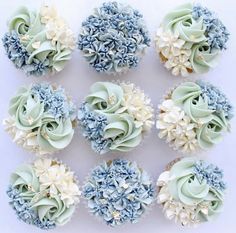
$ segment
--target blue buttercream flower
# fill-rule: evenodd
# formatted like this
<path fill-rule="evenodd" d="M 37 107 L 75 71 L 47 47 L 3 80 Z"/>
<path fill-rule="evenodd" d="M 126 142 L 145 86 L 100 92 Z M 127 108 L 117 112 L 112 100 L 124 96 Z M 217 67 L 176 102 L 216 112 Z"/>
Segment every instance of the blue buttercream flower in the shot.
<path fill-rule="evenodd" d="M 78 116 L 79 124 L 81 125 L 83 132 L 84 137 L 91 141 L 92 149 L 96 152 L 100 154 L 106 153 L 109 149 L 111 143 L 111 139 L 105 139 L 104 136 L 104 129 L 107 125 L 107 118 L 104 116 L 100 114 L 95 113 L 95 112 L 90 110 L 88 105 L 85 103 L 83 103 L 78 112 Z"/>
<path fill-rule="evenodd" d="M 151 204 L 154 198 L 154 191 L 152 183 L 146 172 L 139 168 L 136 163 L 125 160 L 118 159 L 113 161 L 105 162 L 93 169 L 89 178 L 83 189 L 83 195 L 88 201 L 88 206 L 90 210 L 94 215 L 99 216 L 109 225 L 112 226 L 120 225 L 127 222 L 136 223 L 146 210 L 147 206 Z"/>
<path fill-rule="evenodd" d="M 30 56 L 23 45 L 22 44 L 18 35 L 15 31 L 10 32 L 12 33 L 6 33 L 2 39 L 5 50 L 9 59 L 15 64 L 16 68 L 20 68 L 24 70 L 24 72 L 28 75 L 33 75 L 38 76 L 45 75 L 49 70 L 49 60 L 41 61 L 36 58 L 35 57 L 31 63 L 27 62 Z"/>
<path fill-rule="evenodd" d="M 203 81 L 197 81 L 197 83 L 201 88 L 202 94 L 201 94 L 203 98 L 207 101 L 209 108 L 216 111 L 219 114 L 223 112 L 225 116 L 227 119 L 231 119 L 233 116 L 233 107 L 228 99 L 225 95 L 225 94 L 221 92 L 218 88 L 211 84 Z"/>
<path fill-rule="evenodd" d="M 93 15 L 89 16 L 82 24 L 82 29 L 78 39 L 78 47 L 84 54 L 84 56 L 95 70 L 99 72 L 112 73 L 117 73 L 125 71 L 129 68 L 136 67 L 145 48 L 150 45 L 150 39 L 143 21 L 143 16 L 137 11 L 128 6 L 124 6 L 116 2 L 106 2 L 99 8 L 95 10 Z"/>
<path fill-rule="evenodd" d="M 203 7 L 199 4 L 195 4 L 197 5 L 194 5 L 192 14 L 194 19 L 197 20 L 201 17 L 203 18 L 203 21 L 206 27 L 206 34 L 208 41 L 209 44 L 212 49 L 218 49 L 223 50 L 221 49 L 226 49 L 226 44 L 229 38 L 229 33 L 227 29 L 221 21 L 216 15 L 215 13 L 211 11 L 207 8 Z"/>
<path fill-rule="evenodd" d="M 30 200 L 25 200 L 22 198 L 18 189 L 11 187 L 9 187 L 7 191 L 7 194 L 10 199 L 10 201 L 9 203 L 15 211 L 15 212 L 19 219 L 28 224 L 37 226 L 38 227 L 45 230 L 52 229 L 56 227 L 56 224 L 52 221 L 47 220 L 41 221 L 35 212 L 31 207 L 30 204 Z"/>
<path fill-rule="evenodd" d="M 206 180 L 208 184 L 217 190 L 222 191 L 226 189 L 226 185 L 224 181 L 222 180 L 223 178 L 223 171 L 221 170 L 216 166 L 212 164 L 208 164 L 204 161 L 200 160 L 202 161 L 197 161 L 194 168 L 194 172 L 200 182 L 201 182 L 204 180 Z"/>
<path fill-rule="evenodd" d="M 44 103 L 45 112 L 51 114 L 57 118 L 65 118 L 72 117 L 75 111 L 75 108 L 72 102 L 68 101 L 68 97 L 67 97 L 63 88 L 61 88 L 53 89 L 53 88 L 50 84 L 46 83 L 41 83 L 43 84 L 35 84 L 31 87 L 31 91 L 33 95 L 37 95 L 42 103 Z"/>

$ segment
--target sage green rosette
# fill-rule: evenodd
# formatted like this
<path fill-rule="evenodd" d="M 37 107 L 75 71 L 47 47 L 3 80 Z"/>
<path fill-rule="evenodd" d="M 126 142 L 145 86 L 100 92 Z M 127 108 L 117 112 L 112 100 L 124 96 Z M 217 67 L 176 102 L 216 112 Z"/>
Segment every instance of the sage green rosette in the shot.
<path fill-rule="evenodd" d="M 173 90 L 171 97 L 174 102 L 184 110 L 185 114 L 189 116 L 192 122 L 197 124 L 196 135 L 197 133 L 197 138 L 199 146 L 203 149 L 207 149 L 220 142 L 222 138 L 222 133 L 228 130 L 228 122 L 225 117 L 223 113 L 219 114 L 209 108 L 207 101 L 201 96 L 202 92 L 201 87 L 197 84 L 193 82 L 184 82 Z"/>
<path fill-rule="evenodd" d="M 193 5 L 190 3 L 179 6 L 168 14 L 165 17 L 162 23 L 163 28 L 167 31 L 171 31 L 175 34 L 179 35 L 179 37 L 188 43 L 190 43 L 190 45 L 194 43 L 199 43 L 205 41 L 206 41 L 205 32 L 205 27 L 202 19 L 198 21 L 194 20 L 192 16 L 192 13 Z"/>
<path fill-rule="evenodd" d="M 168 182 L 168 189 L 172 198 L 175 200 L 180 202 L 188 206 L 195 206 L 196 215 L 198 220 L 205 221 L 219 213 L 221 209 L 223 201 L 223 195 L 224 195 L 223 191 L 217 190 L 213 187 L 209 185 L 205 179 L 200 181 L 194 172 L 194 167 L 197 161 L 195 158 L 184 158 L 174 164 L 170 169 L 170 179 Z M 208 206 L 209 210 L 203 213 L 204 206 Z"/>
<path fill-rule="evenodd" d="M 107 139 L 109 138 L 112 139 L 112 144 L 110 147 L 111 150 L 126 152 L 131 150 L 135 147 L 139 145 L 142 139 L 142 127 L 136 127 L 134 120 L 130 115 L 125 113 L 126 114 L 117 114 L 108 116 L 108 125 L 105 127 L 104 132 L 104 138 Z"/>
<path fill-rule="evenodd" d="M 33 142 L 32 148 L 39 148 L 32 151 L 40 154 L 46 154 L 55 152 L 64 148 L 69 145 L 71 141 L 74 134 L 74 128 L 72 119 L 69 117 L 65 118 L 63 117 L 57 118 L 53 115 L 49 113 L 45 110 L 45 105 L 40 99 L 38 95 L 32 93 L 31 88 L 20 88 L 15 97 L 10 100 L 9 111 L 10 116 L 14 123 L 15 136 L 19 135 L 20 136 L 25 137 L 21 139 L 26 141 L 28 137 L 31 144 L 32 140 Z"/>
<path fill-rule="evenodd" d="M 121 87 L 119 85 L 108 82 L 97 82 L 92 86 L 90 92 L 92 93 L 86 97 L 86 102 L 96 111 L 101 113 L 112 114 L 113 114 L 120 108 L 123 96 L 123 91 Z"/>
<path fill-rule="evenodd" d="M 18 168 L 15 171 L 11 176 L 10 181 L 10 183 L 14 189 L 15 188 L 20 191 L 20 196 L 25 200 L 31 201 L 34 196 L 37 192 L 39 192 L 40 185 L 38 177 L 37 177 L 33 168 L 31 165 L 23 165 Z"/>
<path fill-rule="evenodd" d="M 45 219 L 51 221 L 55 222 L 56 225 L 63 225 L 67 223 L 71 218 L 75 210 L 75 206 L 71 204 L 68 208 L 65 204 L 60 198 L 61 197 L 58 196 L 54 197 L 44 197 L 39 200 L 35 202 L 32 202 L 32 207 L 37 213 L 39 217 L 40 221 L 44 221 Z"/>
<path fill-rule="evenodd" d="M 37 139 L 40 147 L 44 150 L 49 152 L 53 152 L 59 150 L 60 150 L 68 146 L 71 141 L 74 134 L 74 130 L 70 118 L 64 119 L 58 118 L 60 119 L 55 119 L 55 117 L 46 114 L 42 120 L 42 123 L 38 130 Z"/>
<path fill-rule="evenodd" d="M 52 40 L 48 39 L 47 34 L 47 28 L 45 24 L 41 22 L 41 17 L 40 12 L 31 11 L 25 7 L 20 7 L 15 13 L 9 21 L 9 32 L 15 32 L 19 37 L 21 43 L 29 54 L 28 60 L 26 61 L 27 65 L 31 65 L 32 63 L 40 61 L 46 66 L 47 66 L 50 72 L 57 72 L 61 71 L 64 67 L 66 62 L 71 59 L 71 54 L 72 50 L 69 48 L 67 48 L 57 41 L 56 43 L 52 43 Z M 30 69 L 30 66 L 26 66 L 22 68 L 26 69 L 24 70 Z"/>

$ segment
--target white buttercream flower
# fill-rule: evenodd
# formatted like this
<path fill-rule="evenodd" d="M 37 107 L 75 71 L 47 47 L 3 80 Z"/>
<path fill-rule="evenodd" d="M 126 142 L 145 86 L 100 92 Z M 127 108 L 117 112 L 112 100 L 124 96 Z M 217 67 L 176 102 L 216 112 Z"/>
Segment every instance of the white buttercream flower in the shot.
<path fill-rule="evenodd" d="M 44 159 L 37 159 L 34 163 L 34 167 L 36 174 L 38 177 L 45 173 L 50 168 L 52 163 L 52 159 L 46 158 L 42 158 Z"/>
<path fill-rule="evenodd" d="M 174 56 L 178 56 L 181 54 L 181 50 L 183 47 L 185 43 L 185 41 L 179 38 L 179 36 L 177 32 L 174 34 L 170 31 L 164 32 L 162 28 L 159 28 L 157 32 L 155 42 L 156 40 L 156 47 L 158 52 L 162 53 L 163 56 L 168 59 Z"/>
<path fill-rule="evenodd" d="M 198 147 L 198 143 L 196 135 L 196 129 L 197 125 L 191 121 L 191 120 L 184 112 L 180 107 L 176 106 L 173 100 L 169 99 L 164 101 L 161 105 L 159 105 L 160 112 L 156 123 L 156 127 L 160 130 L 159 135 L 160 138 L 166 138 L 166 141 L 176 150 L 180 150 L 185 153 L 194 152 Z"/>
<path fill-rule="evenodd" d="M 123 88 L 124 94 L 122 102 L 122 106 L 117 112 L 117 113 L 121 113 L 127 111 L 130 115 L 134 117 L 137 128 L 138 127 L 142 126 L 144 131 L 149 131 L 154 123 L 153 120 L 153 109 L 151 105 L 151 100 L 145 95 L 143 91 L 138 88 L 133 84 L 120 83 L 121 87 Z"/>
<path fill-rule="evenodd" d="M 41 22 L 45 24 L 46 26 L 46 33 L 47 39 L 51 40 L 53 45 L 56 45 L 57 41 L 61 46 L 60 50 L 61 49 L 67 48 L 73 50 L 75 47 L 75 40 L 74 35 L 72 31 L 68 26 L 64 20 L 63 18 L 59 17 L 54 7 L 51 7 L 45 6 L 43 7 L 42 7 L 40 12 L 41 18 Z"/>
<path fill-rule="evenodd" d="M 185 77 L 189 75 L 189 71 L 193 69 L 192 68 L 191 64 L 189 60 L 190 58 L 191 57 L 185 54 L 181 54 L 178 56 L 172 57 L 167 60 L 165 64 L 165 66 L 168 70 L 172 70 L 172 73 L 174 76 L 183 75 L 181 76 Z"/>

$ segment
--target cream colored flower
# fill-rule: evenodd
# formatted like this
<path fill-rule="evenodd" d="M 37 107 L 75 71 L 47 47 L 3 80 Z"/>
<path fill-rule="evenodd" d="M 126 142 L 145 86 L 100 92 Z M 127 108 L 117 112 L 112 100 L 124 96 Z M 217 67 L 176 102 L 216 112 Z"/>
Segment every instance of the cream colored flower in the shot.
<path fill-rule="evenodd" d="M 181 39 L 180 40 L 178 33 L 174 34 L 170 31 L 164 32 L 162 28 L 159 28 L 157 32 L 155 42 L 156 40 L 156 47 L 158 52 L 162 53 L 163 56 L 168 59 L 173 57 L 174 56 L 179 56 L 181 53 L 181 51 L 185 43 L 185 41 Z"/>
<path fill-rule="evenodd" d="M 196 151 L 199 148 L 196 133 L 196 129 L 197 125 L 191 121 L 191 120 L 184 112 L 180 107 L 176 106 L 173 100 L 169 99 L 164 101 L 159 107 L 160 112 L 156 123 L 156 127 L 160 130 L 159 135 L 160 138 L 166 138 L 166 141 L 176 150 L 180 150 L 185 153 L 192 152 Z"/>
<path fill-rule="evenodd" d="M 175 76 L 181 75 L 181 76 L 185 77 L 189 75 L 189 71 L 193 69 L 189 60 L 190 58 L 191 57 L 185 54 L 181 54 L 178 56 L 176 56 L 168 59 L 170 60 L 166 61 L 165 66 L 168 70 L 172 70 L 172 74 Z"/>
<path fill-rule="evenodd" d="M 122 83 L 120 84 L 124 92 L 123 99 L 121 104 L 122 106 L 121 108 L 117 110 L 117 113 L 121 113 L 127 111 L 130 115 L 134 117 L 137 128 L 138 127 L 142 126 L 144 131 L 149 131 L 154 123 L 153 120 L 154 109 L 152 108 L 150 99 L 145 95 L 143 91 L 138 88 L 133 84 L 130 84 Z"/>
<path fill-rule="evenodd" d="M 41 22 L 45 24 L 56 19 L 57 17 L 57 11 L 55 7 L 53 6 L 49 6 L 45 5 L 41 7 L 40 12 L 41 18 Z"/>
<path fill-rule="evenodd" d="M 38 177 L 45 173 L 51 166 L 52 162 L 52 160 L 48 158 L 43 158 L 41 159 L 37 159 L 34 163 L 34 167 L 36 174 Z"/>

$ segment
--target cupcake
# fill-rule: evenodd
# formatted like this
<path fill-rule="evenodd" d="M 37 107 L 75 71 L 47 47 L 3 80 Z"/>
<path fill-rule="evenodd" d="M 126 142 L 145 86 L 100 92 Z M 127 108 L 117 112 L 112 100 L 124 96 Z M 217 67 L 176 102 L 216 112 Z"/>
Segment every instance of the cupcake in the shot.
<path fill-rule="evenodd" d="M 67 61 L 71 59 L 71 54 L 75 47 L 75 39 L 71 30 L 64 20 L 64 19 L 60 17 L 54 7 L 50 7 L 45 5 L 38 11 L 34 11 L 30 10 L 26 7 L 19 8 L 10 19 L 8 25 L 8 31 L 4 36 L 2 40 L 7 56 L 12 61 L 16 68 L 21 69 L 28 75 L 39 76 L 56 73 L 63 69 Z"/>
<path fill-rule="evenodd" d="M 16 169 L 14 173 L 11 174 L 10 185 L 7 191 L 7 194 L 10 200 L 9 203 L 20 220 L 26 223 L 46 230 L 55 228 L 55 227 L 64 225 L 70 220 L 74 212 L 80 196 L 81 194 L 73 172 L 71 172 L 67 166 L 58 161 L 46 158 L 44 158 L 35 160 L 32 164 L 25 164 Z"/>
<path fill-rule="evenodd" d="M 150 45 L 150 39 L 142 15 L 131 7 L 117 2 L 106 2 L 100 7 L 94 9 L 93 14 L 88 17 L 82 24 L 82 28 L 78 40 L 78 49 L 82 51 L 83 55 L 89 63 L 97 72 L 109 74 L 120 74 L 126 72 L 130 69 L 136 67 L 144 53 L 145 49 Z"/>
<path fill-rule="evenodd" d="M 195 82 L 184 82 L 168 93 L 163 101 L 159 106 L 159 111 L 157 118 L 156 126 L 159 131 L 159 137 L 165 139 L 167 143 L 177 150 L 187 153 L 196 152 L 200 149 L 204 150 L 210 148 L 221 141 L 224 133 L 230 130 L 230 121 L 233 116 L 233 108 L 226 96 L 217 88 L 209 83 L 198 80 Z"/>
<path fill-rule="evenodd" d="M 193 226 L 213 219 L 221 212 L 224 200 L 226 186 L 223 180 L 223 171 L 214 165 L 193 157 L 189 157 L 187 158 L 181 158 L 174 161 L 167 166 L 166 170 L 159 177 L 157 182 L 158 192 L 158 203 L 162 205 L 164 213 L 167 219 L 173 219 L 184 226 Z"/>
<path fill-rule="evenodd" d="M 20 88 L 15 96 L 10 100 L 9 109 L 9 117 L 4 120 L 5 129 L 12 137 L 14 142 L 21 146 L 25 149 L 39 155 L 51 154 L 68 146 L 72 139 L 74 133 L 74 129 L 76 121 L 75 107 L 69 97 L 65 93 L 64 88 L 53 86 L 47 83 L 41 84 L 34 84 L 28 87 Z"/>
<path fill-rule="evenodd" d="M 165 67 L 174 75 L 188 76 L 191 73 L 205 73 L 216 66 L 218 61 L 218 58 L 222 51 L 226 49 L 226 44 L 229 38 L 229 33 L 227 29 L 215 13 L 204 7 L 198 4 L 187 3 L 176 8 L 164 17 L 155 39 L 156 43 L 156 49 Z"/>
<path fill-rule="evenodd" d="M 88 207 L 90 212 L 101 219 L 108 225 L 113 227 L 119 225 L 129 222 L 134 223 L 138 222 L 139 218 L 145 213 L 152 202 L 154 198 L 154 189 L 149 176 L 143 169 L 139 168 L 135 162 L 119 159 L 111 161 L 105 162 L 93 169 L 83 188 L 82 194 L 88 202 Z"/>
<path fill-rule="evenodd" d="M 93 84 L 90 90 L 90 94 L 86 97 L 84 102 L 79 109 L 78 114 L 78 119 L 80 127 L 84 137 L 90 141 L 92 149 L 99 154 L 103 154 L 109 151 L 115 151 L 126 152 L 132 150 L 140 144 L 144 135 L 150 131 L 153 124 L 153 109 L 149 98 L 145 95 L 143 91 L 138 88 L 134 84 L 122 82 L 118 84 L 109 82 L 98 82 Z"/>

